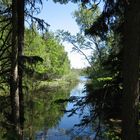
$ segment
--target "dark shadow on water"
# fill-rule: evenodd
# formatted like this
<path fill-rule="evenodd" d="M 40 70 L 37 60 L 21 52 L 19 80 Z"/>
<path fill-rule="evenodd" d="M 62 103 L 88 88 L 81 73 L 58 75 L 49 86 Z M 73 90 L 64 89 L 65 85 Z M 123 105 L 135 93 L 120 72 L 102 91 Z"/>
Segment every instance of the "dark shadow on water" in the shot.
<path fill-rule="evenodd" d="M 30 93 L 25 96 L 25 112 L 24 135 L 24 139 L 27 140 L 94 140 L 92 139 L 99 140 L 109 140 L 105 139 L 105 135 L 113 135 L 113 133 L 109 132 L 109 125 L 102 119 L 101 108 L 95 108 L 100 107 L 91 102 L 88 101 L 87 94 L 85 88 L 85 84 L 89 78 L 84 77 L 80 77 L 80 82 L 76 85 L 69 86 L 61 88 L 56 88 L 53 90 L 49 90 L 44 87 L 40 89 L 31 90 Z M 12 136 L 15 134 L 11 131 L 10 120 L 10 102 L 8 96 L 0 96 L 0 129 L 1 131 L 0 136 L 0 140 L 12 140 Z M 116 138 L 115 140 L 120 140 Z"/>

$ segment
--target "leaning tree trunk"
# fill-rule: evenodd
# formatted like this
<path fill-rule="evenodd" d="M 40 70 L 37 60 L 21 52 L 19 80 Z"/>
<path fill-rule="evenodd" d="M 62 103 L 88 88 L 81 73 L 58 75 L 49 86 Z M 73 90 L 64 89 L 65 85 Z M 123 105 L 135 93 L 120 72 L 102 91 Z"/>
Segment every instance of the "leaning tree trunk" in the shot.
<path fill-rule="evenodd" d="M 17 38 L 17 0 L 12 0 L 12 42 L 11 59 L 11 69 L 10 86 L 10 91 L 11 103 L 12 113 L 11 111 L 12 117 L 12 121 L 13 129 L 15 136 L 16 137 L 18 138 L 20 134 L 19 123 L 19 97 L 18 80 L 18 55 Z"/>
<path fill-rule="evenodd" d="M 124 81 L 124 85 L 123 104 L 123 110 L 122 114 L 123 118 L 122 129 L 122 139 L 125 140 L 138 140 L 138 113 L 139 93 L 139 57 L 140 37 L 140 8 L 139 10 L 140 4 L 140 0 L 129 0 L 129 2 L 126 9 L 125 8 L 124 21 L 123 39 L 124 53 L 124 67 L 123 71 Z"/>
<path fill-rule="evenodd" d="M 23 135 L 24 121 L 24 103 L 23 88 L 23 83 L 22 85 L 23 77 L 23 63 L 22 59 L 23 55 L 24 41 L 24 0 L 17 0 L 18 2 L 18 67 L 19 83 L 19 98 L 20 114 L 20 121 L 21 135 L 22 133 L 21 137 L 22 135 L 21 139 L 23 139 Z"/>

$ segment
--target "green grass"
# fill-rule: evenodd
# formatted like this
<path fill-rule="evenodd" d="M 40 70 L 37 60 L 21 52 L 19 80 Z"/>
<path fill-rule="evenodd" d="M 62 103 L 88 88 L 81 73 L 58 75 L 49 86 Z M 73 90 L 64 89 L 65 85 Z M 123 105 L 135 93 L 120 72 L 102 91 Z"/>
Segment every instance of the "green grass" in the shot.
<path fill-rule="evenodd" d="M 38 83 L 39 88 L 44 87 L 52 88 L 59 87 L 63 87 L 67 85 L 74 84 L 72 83 L 77 83 L 78 81 L 78 75 L 75 73 L 72 72 L 67 75 L 65 75 L 58 79 L 54 79 L 50 81 L 39 81 L 39 85 Z"/>

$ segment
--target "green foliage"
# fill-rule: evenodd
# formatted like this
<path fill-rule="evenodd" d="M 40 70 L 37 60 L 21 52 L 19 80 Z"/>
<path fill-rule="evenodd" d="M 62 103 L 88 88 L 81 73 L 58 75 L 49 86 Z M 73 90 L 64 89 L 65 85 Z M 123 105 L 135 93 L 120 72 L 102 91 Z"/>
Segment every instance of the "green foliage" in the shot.
<path fill-rule="evenodd" d="M 25 38 L 26 45 L 25 50 L 25 55 L 28 56 L 38 56 L 42 58 L 44 62 L 40 62 L 36 65 L 33 66 L 36 68 L 36 72 L 41 74 L 43 78 L 46 74 L 46 78 L 53 78 L 60 77 L 65 74 L 68 74 L 70 70 L 70 63 L 67 54 L 64 49 L 64 45 L 60 44 L 59 40 L 54 37 L 53 33 L 45 33 L 45 35 L 41 36 L 40 34 L 35 31 L 33 31 L 30 29 L 26 29 Z"/>
<path fill-rule="evenodd" d="M 73 35 L 67 31 L 59 30 L 57 34 L 58 34 L 57 36 L 64 41 L 65 41 L 72 44 L 73 47 L 72 50 L 79 53 L 79 54 L 83 55 L 89 64 L 90 66 L 91 64 L 91 54 L 94 53 L 95 50 L 97 50 L 96 52 L 98 56 L 100 53 L 100 49 L 103 44 L 103 43 L 100 42 L 100 38 L 95 36 L 96 37 L 90 36 L 85 36 L 85 29 L 90 28 L 93 22 L 96 21 L 97 18 L 100 14 L 100 12 L 98 8 L 96 9 L 90 9 L 90 10 L 85 8 L 81 5 L 80 4 L 78 10 L 73 13 L 73 15 L 77 23 L 80 28 L 80 32 L 75 35 Z M 87 53 L 87 51 L 89 52 L 91 53 Z"/>
<path fill-rule="evenodd" d="M 109 140 L 120 140 L 122 139 L 118 136 L 116 136 L 116 134 L 114 132 L 110 131 L 108 132 L 106 132 L 105 135 L 106 139 Z"/>
<path fill-rule="evenodd" d="M 94 9 L 95 8 L 89 9 L 85 8 L 81 5 L 83 4 L 79 5 L 79 6 L 78 10 L 73 13 L 73 15 L 76 21 L 82 32 L 86 30 L 84 29 L 89 29 L 92 25 L 95 20 L 96 22 L 96 20 L 99 16 L 101 14 L 99 9 L 98 8 Z"/>

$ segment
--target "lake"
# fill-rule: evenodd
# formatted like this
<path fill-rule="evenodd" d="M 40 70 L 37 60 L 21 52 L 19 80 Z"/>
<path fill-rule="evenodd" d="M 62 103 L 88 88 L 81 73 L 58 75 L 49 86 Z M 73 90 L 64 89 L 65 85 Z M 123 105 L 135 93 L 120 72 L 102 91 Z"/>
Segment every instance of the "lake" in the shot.
<path fill-rule="evenodd" d="M 70 102 L 66 102 L 59 105 L 60 104 L 54 104 L 54 102 L 51 102 L 48 106 L 48 103 L 44 104 L 43 103 L 43 108 L 47 108 L 42 110 L 44 110 L 44 114 L 42 114 L 42 117 L 38 117 L 38 120 L 35 121 L 36 124 L 39 125 L 39 121 L 41 123 L 39 127 L 38 126 L 36 130 L 32 125 L 32 129 L 35 129 L 33 133 L 29 128 L 28 131 L 30 130 L 31 134 L 28 132 L 26 133 L 27 139 L 31 139 L 31 137 L 36 140 L 88 140 L 93 139 L 93 131 L 92 126 L 88 125 L 89 126 L 82 126 L 80 127 L 75 125 L 80 123 L 80 121 L 84 115 L 89 115 L 90 111 L 89 113 L 90 107 L 88 106 L 83 107 L 85 108 L 81 108 L 77 109 L 75 113 L 71 116 L 68 116 L 72 113 L 68 111 L 71 110 L 79 106 L 75 104 L 77 103 L 77 101 L 86 95 L 86 92 L 84 92 L 85 88 L 85 83 L 86 83 L 88 79 L 85 77 L 83 76 L 79 77 L 79 82 L 76 86 L 69 90 L 64 91 L 69 93 L 65 93 L 65 96 L 66 94 L 67 98 L 74 99 Z M 55 98 L 55 100 L 62 98 L 61 95 L 61 93 L 63 97 L 64 93 L 61 91 L 57 90 L 57 92 L 51 93 L 49 94 L 55 94 L 60 97 Z M 66 109 L 65 114 L 62 110 Z M 43 115 L 46 114 L 48 110 L 48 115 Z M 29 122 L 34 124 L 34 120 L 33 119 L 33 122 Z M 50 98 L 49 101 L 51 100 L 51 97 L 48 98 Z M 38 105 L 36 105 L 37 107 L 38 109 Z M 37 113 L 33 112 L 31 113 L 35 113 L 36 114 Z M 48 101 L 48 100 L 49 99 L 45 100 Z M 57 105 L 56 106 L 56 107 L 53 106 Z M 47 107 L 50 106 L 49 108 Z"/>

